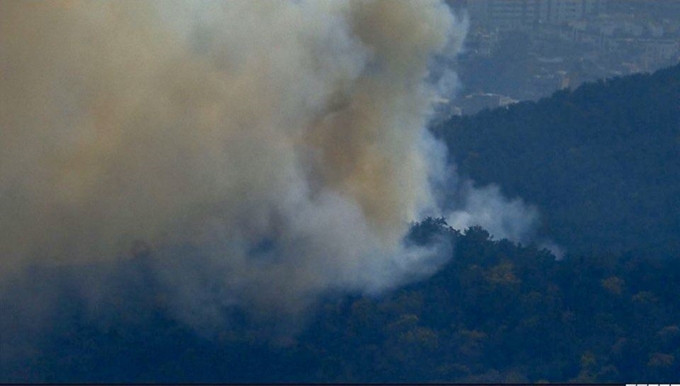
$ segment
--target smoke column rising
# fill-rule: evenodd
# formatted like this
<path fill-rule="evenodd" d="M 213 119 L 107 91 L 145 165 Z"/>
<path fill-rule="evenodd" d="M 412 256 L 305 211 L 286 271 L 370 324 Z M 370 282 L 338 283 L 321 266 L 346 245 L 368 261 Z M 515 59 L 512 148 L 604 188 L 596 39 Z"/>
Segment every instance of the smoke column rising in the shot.
<path fill-rule="evenodd" d="M 429 181 L 445 153 L 425 129 L 436 89 L 426 82 L 429 58 L 464 38 L 464 32 L 444 3 L 434 1 L 144 1 L 0 1 L 0 276 L 10 277 L 28 265 L 95 263 L 127 258 L 138 239 L 156 251 L 155 270 L 166 285 L 173 287 L 177 304 L 194 307 L 240 301 L 284 309 L 303 308 L 314 295 L 328 290 L 377 291 L 395 285 L 412 273 L 428 269 L 434 250 L 406 249 L 401 242 L 410 222 L 436 209 Z M 200 258 L 162 252 L 188 245 L 201 249 Z M 206 291 L 207 281 L 216 282 L 217 291 Z"/>

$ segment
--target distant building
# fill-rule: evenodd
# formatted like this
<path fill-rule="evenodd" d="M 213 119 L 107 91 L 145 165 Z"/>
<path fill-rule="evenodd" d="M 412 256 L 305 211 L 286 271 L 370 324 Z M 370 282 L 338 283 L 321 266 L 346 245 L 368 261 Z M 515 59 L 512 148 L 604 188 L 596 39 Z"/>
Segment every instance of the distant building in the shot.
<path fill-rule="evenodd" d="M 562 24 L 570 21 L 591 19 L 595 17 L 605 10 L 606 4 L 604 0 L 539 0 L 540 6 L 539 22 L 550 24 Z"/>
<path fill-rule="evenodd" d="M 468 13 L 471 27 L 466 39 L 464 53 L 458 58 L 467 96 L 455 98 L 454 103 L 467 115 L 485 108 L 493 108 L 508 103 L 498 95 L 505 94 L 521 100 L 535 100 L 559 89 L 574 89 L 583 83 L 606 77 L 619 76 L 642 71 L 651 71 L 680 62 L 680 0 L 445 0 L 454 11 Z"/>
<path fill-rule="evenodd" d="M 471 94 L 456 100 L 458 110 L 460 113 L 468 115 L 473 114 L 485 109 L 494 109 L 498 107 L 505 107 L 519 102 L 519 101 L 507 96 L 493 93 L 482 93 L 480 92 Z"/>
<path fill-rule="evenodd" d="M 501 29 L 511 29 L 529 27 L 534 25 L 538 20 L 538 4 L 540 0 L 516 0 L 512 1 L 502 0 L 470 0 L 467 7 L 470 16 L 471 22 L 476 25 Z"/>
<path fill-rule="evenodd" d="M 605 10 L 606 6 L 605 0 L 468 0 L 467 7 L 471 21 L 475 25 L 505 30 L 510 29 L 529 29 L 539 24 L 560 24 L 576 20 L 592 19 Z"/>

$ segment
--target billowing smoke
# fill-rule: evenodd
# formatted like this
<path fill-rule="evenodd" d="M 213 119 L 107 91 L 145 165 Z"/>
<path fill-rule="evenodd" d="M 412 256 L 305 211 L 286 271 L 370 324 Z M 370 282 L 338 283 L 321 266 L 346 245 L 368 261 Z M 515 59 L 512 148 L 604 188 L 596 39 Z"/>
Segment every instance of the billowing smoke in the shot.
<path fill-rule="evenodd" d="M 205 310 L 239 301 L 285 309 L 303 308 L 314 295 L 328 290 L 379 291 L 431 266 L 435 250 L 404 247 L 402 240 L 410 222 L 437 210 L 430 187 L 434 164 L 442 162 L 444 153 L 425 129 L 437 88 L 427 82 L 429 58 L 461 43 L 464 32 L 444 4 L 436 1 L 120 1 L 0 1 L 0 272 L 10 277 L 29 265 L 66 265 L 111 262 L 151 253 L 157 278 L 171 289 L 175 303 Z M 88 283 L 84 292 L 97 293 L 96 283 Z"/>
<path fill-rule="evenodd" d="M 301 313 L 320 294 L 336 291 L 375 293 L 432 272 L 447 254 L 438 247 L 406 246 L 403 240 L 411 222 L 443 211 L 432 187 L 442 183 L 446 151 L 426 130 L 432 101 L 455 90 L 456 75 L 447 71 L 434 82 L 429 71 L 433 58 L 449 57 L 460 49 L 467 25 L 453 17 L 446 5 L 436 1 L 136 1 L 0 1 L 0 305 L 17 311 L 0 326 L 5 331 L 48 312 L 63 285 L 55 279 L 41 279 L 42 293 L 26 291 L 27 302 L 9 290 L 14 284 L 35 281 L 27 267 L 77 267 L 69 287 L 95 306 L 123 291 L 145 291 L 146 274 L 159 286 L 179 318 L 198 326 L 218 323 L 223 309 L 236 304 L 292 315 Z M 524 240 L 534 223 L 535 213 L 491 190 L 468 189 L 449 217 L 454 226 L 484 225 L 499 237 Z M 145 270 L 108 269 L 130 261 L 142 261 Z"/>
<path fill-rule="evenodd" d="M 438 189 L 438 206 L 448 224 L 456 230 L 462 231 L 474 226 L 480 226 L 489 232 L 490 236 L 497 240 L 506 239 L 516 243 L 532 244 L 541 249 L 547 249 L 558 259 L 562 259 L 566 253 L 563 248 L 544 235 L 540 235 L 538 231 L 541 221 L 540 213 L 536 207 L 526 202 L 520 197 L 509 198 L 503 195 L 499 186 L 494 184 L 476 187 L 474 181 L 467 179 L 461 179 L 456 172 L 455 166 L 440 174 L 447 177 L 441 177 L 435 185 Z"/>
<path fill-rule="evenodd" d="M 462 199 L 459 204 L 459 208 L 447 214 L 447 222 L 455 229 L 463 230 L 472 226 L 481 226 L 496 238 L 501 239 L 505 238 L 517 242 L 528 242 L 532 240 L 539 220 L 537 208 L 526 204 L 520 198 L 508 199 L 502 195 L 498 186 L 493 185 L 480 188 L 476 188 L 468 181 L 462 185 Z"/>

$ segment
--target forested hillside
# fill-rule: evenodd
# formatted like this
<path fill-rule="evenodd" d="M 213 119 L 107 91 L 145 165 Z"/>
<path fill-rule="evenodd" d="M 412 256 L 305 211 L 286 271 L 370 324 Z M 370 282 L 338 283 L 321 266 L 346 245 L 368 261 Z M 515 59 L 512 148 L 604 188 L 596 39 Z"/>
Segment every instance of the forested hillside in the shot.
<path fill-rule="evenodd" d="M 541 382 L 677 382 L 680 359 L 680 257 L 678 253 L 680 229 L 680 69 L 679 65 L 659 72 L 588 84 L 572 92 L 565 90 L 541 101 L 450 120 L 432 130 L 446 141 L 461 172 L 481 184 L 497 183 L 509 194 L 539 205 L 543 220 L 542 236 L 551 237 L 568 249 L 567 257 L 558 261 L 549 251 L 493 238 L 479 226 L 460 232 L 449 227 L 443 219 L 430 218 L 413 226 L 406 242 L 427 245 L 442 242 L 452 246 L 443 267 L 431 277 L 374 297 L 328 293 L 300 318 L 259 313 L 235 303 L 215 310 L 217 323 L 211 329 L 193 328 L 177 319 L 168 300 L 173 289 L 160 286 L 149 263 L 156 257 L 151 249 L 111 266 L 37 267 L 25 273 L 27 281 L 5 284 L 6 293 L 25 294 L 0 303 L 0 382 Z M 83 288 L 104 278 L 115 284 L 115 290 L 102 294 L 86 292 L 96 300 L 82 298 Z"/>
<path fill-rule="evenodd" d="M 0 381 L 111 382 L 496 382 L 550 381 L 555 382 L 614 382 L 671 381 L 677 379 L 677 368 L 680 357 L 680 308 L 677 301 L 680 279 L 680 259 L 653 259 L 641 254 L 611 254 L 558 261 L 547 251 L 492 239 L 482 228 L 471 228 L 462 234 L 448 227 L 442 220 L 429 219 L 413 227 L 410 239 L 421 244 L 444 238 L 455 245 L 449 263 L 433 277 L 378 297 L 338 296 L 328 295 L 306 322 L 287 331 L 276 317 L 259 317 L 232 309 L 225 314 L 227 322 L 215 331 L 195 331 L 169 317 L 162 290 L 150 294 L 143 261 L 132 261 L 118 273 L 129 278 L 124 292 L 100 302 L 101 310 L 94 311 L 74 298 L 69 304 L 68 287 L 62 287 L 61 301 L 50 319 L 51 328 L 23 343 L 16 336 L 7 338 L 26 357 L 20 362 L 2 361 Z M 35 275 L 34 292 L 46 281 L 68 274 L 47 269 Z M 93 312 L 99 312 L 98 322 L 92 320 Z M 12 308 L 0 310 L 10 316 Z"/>
<path fill-rule="evenodd" d="M 539 46 L 508 30 L 484 36 L 463 13 L 453 15 L 445 1 L 153 1 L 0 1 L 0 384 L 43 383 L 115 384 L 244 383 L 565 382 L 678 383 L 680 369 L 680 65 L 651 74 L 600 81 L 542 99 L 468 117 L 446 118 L 450 95 L 467 76 L 456 54 L 477 49 L 482 58 L 467 63 L 496 73 L 501 91 L 517 88 L 513 75 L 550 82 L 579 68 L 561 54 L 533 56 Z M 639 27 L 657 56 L 674 51 L 673 25 L 663 20 Z M 606 16 L 604 29 L 573 28 L 578 44 L 592 38 L 627 46 Z M 443 145 L 433 140 L 430 130 L 448 146 L 451 165 L 442 165 Z M 607 50 L 603 63 L 620 64 L 618 53 Z M 477 46 L 463 43 L 474 34 L 482 38 Z"/>
<path fill-rule="evenodd" d="M 474 116 L 453 118 L 433 128 L 434 132 L 448 144 L 451 158 L 458 166 L 460 172 L 480 184 L 497 183 L 507 195 L 521 197 L 539 207 L 543 220 L 542 232 L 573 253 L 585 252 L 636 251 L 643 254 L 663 255 L 676 254 L 680 247 L 680 118 L 680 65 L 650 74 L 641 74 L 586 84 L 573 91 L 561 91 L 537 102 L 524 102 L 502 109 L 482 112 Z"/>

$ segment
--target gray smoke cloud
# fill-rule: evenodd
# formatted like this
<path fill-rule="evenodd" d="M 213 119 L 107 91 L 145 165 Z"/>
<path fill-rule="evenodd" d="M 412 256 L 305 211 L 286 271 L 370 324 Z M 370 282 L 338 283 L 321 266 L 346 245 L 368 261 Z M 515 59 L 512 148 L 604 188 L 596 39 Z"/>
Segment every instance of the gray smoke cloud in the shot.
<path fill-rule="evenodd" d="M 0 1 L 0 252 L 0 277 L 15 277 L 25 266 L 91 264 L 129 259 L 149 248 L 157 278 L 173 293 L 173 303 L 196 310 L 182 314 L 195 315 L 240 301 L 274 309 L 300 310 L 317 294 L 331 290 L 377 292 L 401 283 L 415 272 L 429 272 L 436 250 L 402 246 L 409 223 L 437 210 L 429 182 L 436 164 L 443 162 L 444 152 L 425 129 L 437 88 L 426 81 L 430 57 L 460 46 L 465 31 L 443 3 L 437 1 L 119 1 Z M 83 293 L 96 301 L 104 285 L 96 280 L 83 285 Z M 178 252 L 189 247 L 197 253 Z"/>
<path fill-rule="evenodd" d="M 536 207 L 526 202 L 520 197 L 509 198 L 503 195 L 499 186 L 494 184 L 476 187 L 473 180 L 461 178 L 457 173 L 453 164 L 447 169 L 440 169 L 440 179 L 435 182 L 435 189 L 438 193 L 437 197 L 438 207 L 449 225 L 456 230 L 463 231 L 474 226 L 479 226 L 485 229 L 495 240 L 506 239 L 516 243 L 533 244 L 542 249 L 547 249 L 558 259 L 562 259 L 566 253 L 563 248 L 551 240 L 538 236 L 537 232 L 541 221 L 540 213 Z"/>
<path fill-rule="evenodd" d="M 115 297 L 125 286 L 133 287 L 145 272 L 108 269 L 140 256 L 181 320 L 198 327 L 219 324 L 223 309 L 238 304 L 280 315 L 300 315 L 319 295 L 331 291 L 377 293 L 435 271 L 448 245 L 424 248 L 403 245 L 410 222 L 443 212 L 434 189 L 444 180 L 446 151 L 425 129 L 432 114 L 432 101 L 456 89 L 457 77 L 449 70 L 435 83 L 428 80 L 431 58 L 460 52 L 468 23 L 455 18 L 443 2 L 435 1 L 96 1 L 0 1 L 0 301 L 17 312 L 2 323 L 21 324 L 53 309 L 57 282 L 43 281 L 44 290 L 18 295 L 11 289 L 32 282 L 26 267 L 93 267 L 88 275 L 72 274 L 70 288 L 96 308 Z M 496 189 L 469 190 L 448 217 L 453 226 L 484 225 L 495 235 L 523 241 L 535 223 L 535 212 L 502 197 Z"/>
<path fill-rule="evenodd" d="M 447 214 L 446 218 L 448 223 L 455 229 L 463 230 L 472 226 L 481 226 L 497 239 L 506 239 L 516 242 L 529 242 L 535 237 L 534 233 L 539 223 L 539 216 L 538 211 L 535 207 L 528 205 L 520 198 L 509 199 L 502 195 L 498 186 L 491 185 L 476 189 L 471 182 L 467 180 L 462 187 L 462 198 L 458 208 Z"/>

